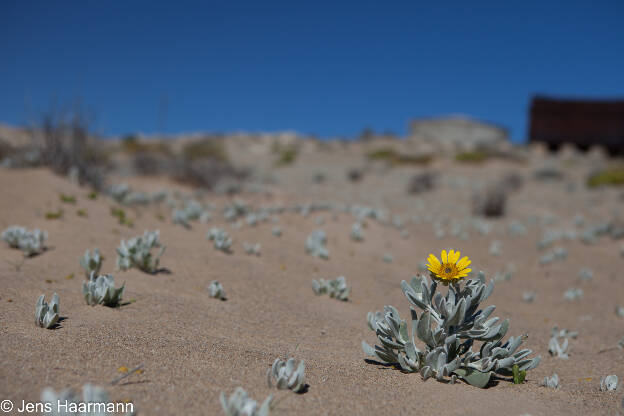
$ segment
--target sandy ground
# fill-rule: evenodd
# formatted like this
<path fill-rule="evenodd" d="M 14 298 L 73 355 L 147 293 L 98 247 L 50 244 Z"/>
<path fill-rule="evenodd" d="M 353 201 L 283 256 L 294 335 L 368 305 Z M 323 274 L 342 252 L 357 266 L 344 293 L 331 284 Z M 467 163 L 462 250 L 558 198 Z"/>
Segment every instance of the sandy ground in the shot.
<path fill-rule="evenodd" d="M 168 210 L 151 207 L 129 211 L 136 222 L 132 229 L 119 225 L 109 212 L 114 203 L 109 198 L 87 199 L 88 191 L 44 170 L 0 170 L 0 229 L 15 224 L 49 231 L 48 251 L 24 261 L 21 252 L 0 243 L 0 357 L 0 399 L 37 401 L 43 388 L 78 388 L 87 381 L 106 387 L 113 400 L 131 400 L 142 415 L 221 415 L 218 395 L 242 386 L 258 401 L 277 392 L 276 415 L 485 415 L 614 415 L 620 410 L 621 392 L 599 392 L 600 378 L 611 373 L 624 378 L 624 351 L 615 346 L 624 333 L 624 320 L 613 312 L 624 301 L 619 244 L 606 236 L 590 247 L 578 241 L 561 241 L 569 254 L 565 261 L 540 266 L 536 244 L 545 228 L 531 225 L 526 236 L 510 237 L 506 232 L 509 221 L 553 213 L 560 219 L 555 228 L 571 227 L 573 215 L 584 214 L 588 221 L 604 219 L 622 206 L 615 191 L 566 191 L 562 184 L 545 184 L 529 181 L 512 197 L 508 216 L 493 222 L 493 231 L 485 237 L 473 231 L 468 242 L 448 235 L 437 239 L 430 223 L 414 224 L 406 220 L 409 238 L 402 238 L 398 229 L 368 220 L 363 243 L 348 239 L 353 217 L 347 214 L 315 213 L 306 218 L 292 212 L 280 215 L 281 238 L 271 235 L 272 222 L 232 229 L 220 216 L 207 224 L 194 223 L 191 231 L 170 222 Z M 463 383 L 449 385 L 367 362 L 360 346 L 362 339 L 372 344 L 377 340 L 366 324 L 366 313 L 394 304 L 406 318 L 409 306 L 400 289 L 401 280 L 409 280 L 430 252 L 438 254 L 442 248 L 456 248 L 472 258 L 474 268 L 484 270 L 489 277 L 512 262 L 516 270 L 512 280 L 500 282 L 486 304 L 498 305 L 494 315 L 511 318 L 510 335 L 530 334 L 525 346 L 544 359 L 521 386 L 503 380 L 483 390 Z M 405 195 L 403 185 L 395 189 L 384 185 L 407 174 L 400 172 L 372 175 L 342 192 L 336 187 L 296 183 L 284 169 L 271 195 L 238 195 L 251 204 L 302 203 L 320 199 L 379 204 L 410 219 L 417 201 L 432 214 L 450 219 L 468 214 L 471 191 L 465 185 L 450 186 L 453 177 L 496 177 L 505 168 L 495 164 L 488 168 L 460 167 L 444 171 L 443 182 L 436 190 L 418 197 Z M 80 292 L 84 275 L 77 262 L 86 248 L 99 247 L 105 258 L 102 272 L 113 273 L 118 283 L 126 282 L 125 299 L 134 301 L 116 309 L 86 305 Z M 141 234 L 146 229 L 159 229 L 166 248 L 161 264 L 171 272 L 150 275 L 134 269 L 124 272 L 115 271 L 115 249 L 120 240 Z M 265 373 L 276 357 L 305 359 L 309 392 L 300 395 L 268 388 Z M 42 292 L 48 298 L 55 292 L 59 293 L 61 316 L 66 318 L 58 329 L 46 330 L 33 325 L 34 302 Z M 353 291 L 348 302 L 315 296 L 310 285 L 312 278 L 345 276 Z M 551 328 L 555 325 L 581 333 L 571 344 L 570 360 L 550 357 L 547 351 Z M 305 237 L 318 227 L 327 231 L 331 256 L 328 261 L 311 257 L 304 250 Z M 215 225 L 226 227 L 235 240 L 233 254 L 216 251 L 205 238 L 206 230 Z M 129 367 L 145 365 L 145 373 L 131 376 L 115 386 L 110 385 L 121 365 Z M 227 302 L 210 298 L 206 289 L 211 280 L 221 281 L 228 295 Z M 561 387 L 556 390 L 540 387 L 537 383 L 554 372 L 560 375 Z M 261 257 L 244 255 L 242 241 L 262 243 Z M 583 288 L 584 298 L 572 302 L 564 300 L 562 292 L 571 287 Z M 135 179 L 136 187 L 157 189 L 168 182 L 155 179 Z M 62 207 L 66 213 L 61 220 L 45 220 L 44 212 Z M 591 282 L 579 282 L 578 273 L 583 266 L 595 271 Z M 488 250 L 493 239 L 503 242 L 502 256 L 492 256 Z M 77 196 L 76 206 L 59 203 L 60 192 Z M 521 298 L 527 289 L 537 292 L 535 303 L 527 304 Z M 380 260 L 385 252 L 395 256 L 391 265 Z M 209 197 L 220 208 L 227 198 Z M 89 217 L 79 217 L 74 210 L 84 207 Z M 320 215 L 326 222 L 320 226 L 314 222 Z M 161 210 L 167 221 L 156 218 Z"/>

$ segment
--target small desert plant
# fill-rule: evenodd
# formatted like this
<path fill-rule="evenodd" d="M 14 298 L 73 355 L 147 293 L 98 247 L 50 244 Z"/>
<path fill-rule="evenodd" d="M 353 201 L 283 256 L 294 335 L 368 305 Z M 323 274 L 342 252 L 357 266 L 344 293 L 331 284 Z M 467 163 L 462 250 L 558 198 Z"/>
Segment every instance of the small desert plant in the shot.
<path fill-rule="evenodd" d="M 564 337 L 562 342 L 560 343 L 558 334 L 554 334 L 549 341 L 549 346 L 548 351 L 551 356 L 563 359 L 568 359 L 569 357 L 568 353 L 569 341 L 568 337 Z"/>
<path fill-rule="evenodd" d="M 57 111 L 53 108 L 45 114 L 39 126 L 32 130 L 34 144 L 40 138 L 36 146 L 40 148 L 40 163 L 50 167 L 55 173 L 65 175 L 73 171 L 81 183 L 87 183 L 95 189 L 100 189 L 104 181 L 104 172 L 107 162 L 107 157 L 90 133 L 91 118 L 80 105 L 76 105 L 71 111 Z"/>
<path fill-rule="evenodd" d="M 127 217 L 125 212 L 123 209 L 115 207 L 111 207 L 111 214 L 112 216 L 117 218 L 119 224 L 127 226 L 131 228 L 133 227 L 133 221 L 129 218 Z"/>
<path fill-rule="evenodd" d="M 355 241 L 363 241 L 364 239 L 364 233 L 362 224 L 359 222 L 355 222 L 357 223 L 354 223 L 351 229 L 350 236 L 351 239 Z"/>
<path fill-rule="evenodd" d="M 578 300 L 582 298 L 583 296 L 583 290 L 579 288 L 571 288 L 565 291 L 563 296 L 565 300 L 572 301 Z"/>
<path fill-rule="evenodd" d="M 393 166 L 406 165 L 424 165 L 428 164 L 432 161 L 432 157 L 427 154 L 407 154 L 401 153 L 390 147 L 383 147 L 367 153 L 367 158 L 372 161 L 383 161 Z"/>
<path fill-rule="evenodd" d="M 232 395 L 228 399 L 223 392 L 221 392 L 220 399 L 222 408 L 226 416 L 269 416 L 273 399 L 272 395 L 265 400 L 259 408 L 258 403 L 249 397 L 246 391 L 242 387 L 237 387 Z"/>
<path fill-rule="evenodd" d="M 48 329 L 52 328 L 58 323 L 59 319 L 59 296 L 55 292 L 49 304 L 45 302 L 45 295 L 43 294 L 38 298 L 35 309 L 35 324 L 40 327 Z"/>
<path fill-rule="evenodd" d="M 213 241 L 214 247 L 215 249 L 220 250 L 224 252 L 229 253 L 232 245 L 232 240 L 228 233 L 223 229 L 214 227 L 210 229 L 206 236 L 207 240 Z"/>
<path fill-rule="evenodd" d="M 604 392 L 607 391 L 613 391 L 617 390 L 618 386 L 618 379 L 617 375 L 608 375 L 608 376 L 601 378 L 600 387 L 600 391 Z"/>
<path fill-rule="evenodd" d="M 1 237 L 10 247 L 20 249 L 26 257 L 31 257 L 41 253 L 46 250 L 45 241 L 47 238 L 47 232 L 36 229 L 32 231 L 28 231 L 26 228 L 19 226 L 11 226 L 3 231 Z"/>
<path fill-rule="evenodd" d="M 540 386 L 556 389 L 559 387 L 559 379 L 558 375 L 555 373 L 550 377 L 546 376 L 540 384 Z"/>
<path fill-rule="evenodd" d="M 253 244 L 245 242 L 243 244 L 243 248 L 246 254 L 249 255 L 253 255 L 260 256 L 261 252 L 261 244 L 259 243 Z"/>
<path fill-rule="evenodd" d="M 467 256 L 460 260 L 459 252 L 442 252 L 442 263 L 433 255 L 429 256 L 429 268 L 432 284 L 426 276 L 414 277 L 410 283 L 402 282 L 403 293 L 411 304 L 411 325 L 400 318 L 398 310 L 391 306 L 385 306 L 384 312 L 368 313 L 368 327 L 375 331 L 381 344 L 373 347 L 362 341 L 364 352 L 384 363 L 395 365 L 406 372 L 419 372 L 425 380 L 431 376 L 443 381 L 448 376 L 453 383 L 458 377 L 475 386 L 486 387 L 493 373 L 511 378 L 515 364 L 518 371 L 529 371 L 538 365 L 540 357 L 530 359 L 531 349 L 518 350 L 526 336 L 512 337 L 506 342 L 501 342 L 509 327 L 508 319 L 500 323 L 498 318 L 488 319 L 496 307 L 492 305 L 482 310 L 478 309 L 481 303 L 492 293 L 494 286 L 492 281 L 486 286 L 484 273 L 466 281 L 462 288 L 462 279 L 471 271 L 466 267 L 471 263 Z M 446 294 L 436 293 L 439 282 L 448 287 Z M 424 352 L 416 347 L 415 336 L 424 343 Z M 481 348 L 474 352 L 472 348 L 476 341 L 482 341 Z M 414 306 L 423 311 L 419 318 Z M 408 334 L 408 327 L 412 327 L 412 335 Z"/>
<path fill-rule="evenodd" d="M 418 194 L 424 192 L 433 190 L 435 186 L 436 174 L 433 172 L 425 172 L 412 175 L 408 182 L 407 190 L 408 194 Z"/>
<path fill-rule="evenodd" d="M 382 261 L 383 261 L 386 263 L 393 263 L 394 259 L 393 255 L 389 253 L 385 253 L 382 257 Z"/>
<path fill-rule="evenodd" d="M 91 272 L 90 277 L 88 282 L 83 282 L 82 290 L 86 303 L 91 306 L 100 305 L 111 307 L 117 307 L 121 301 L 125 287 L 125 284 L 119 288 L 115 288 L 114 279 L 113 275 L 101 275 L 97 276 L 96 272 Z"/>
<path fill-rule="evenodd" d="M 68 195 L 61 193 L 59 196 L 60 201 L 64 203 L 73 204 L 77 203 L 76 202 L 76 197 L 72 195 Z"/>
<path fill-rule="evenodd" d="M 98 248 L 95 248 L 92 253 L 87 249 L 85 253 L 79 260 L 80 265 L 85 271 L 87 278 L 93 273 L 98 274 L 101 268 L 103 259 L 100 253 Z"/>
<path fill-rule="evenodd" d="M 294 358 L 290 358 L 286 361 L 277 358 L 274 362 L 272 366 L 267 372 L 267 379 L 269 387 L 273 387 L 273 378 L 275 382 L 277 389 L 289 389 L 296 393 L 300 393 L 304 391 L 306 387 L 305 378 L 305 365 L 302 359 L 296 367 Z"/>
<path fill-rule="evenodd" d="M 455 160 L 459 162 L 468 163 L 482 163 L 487 160 L 491 156 L 487 152 L 480 150 L 473 151 L 469 151 L 457 153 L 455 156 Z"/>
<path fill-rule="evenodd" d="M 354 183 L 359 182 L 363 179 L 364 175 L 364 170 L 362 169 L 356 168 L 352 168 L 347 171 L 347 177 L 349 181 Z"/>
<path fill-rule="evenodd" d="M 226 294 L 224 289 L 221 283 L 217 281 L 212 281 L 208 287 L 208 289 L 210 297 L 216 298 L 222 300 L 226 300 Z"/>
<path fill-rule="evenodd" d="M 272 153 L 274 153 L 277 157 L 275 162 L 275 166 L 285 166 L 293 164 L 296 160 L 299 154 L 299 149 L 298 145 L 294 144 L 283 145 L 278 143 L 274 143 L 271 148 Z"/>
<path fill-rule="evenodd" d="M 272 235 L 277 236 L 275 237 L 280 237 L 282 235 L 282 231 L 281 228 L 276 226 L 277 227 L 273 227 L 272 231 Z"/>
<path fill-rule="evenodd" d="M 343 275 L 335 279 L 326 280 L 321 277 L 318 281 L 313 279 L 312 286 L 314 291 L 316 295 L 329 294 L 330 297 L 338 299 L 343 301 L 347 301 L 350 291 L 350 287 L 347 286 L 346 279 Z"/>
<path fill-rule="evenodd" d="M 158 269 L 160 258 L 164 252 L 166 247 L 161 245 L 159 238 L 159 231 L 146 231 L 143 236 L 134 237 L 126 241 L 122 240 L 117 250 L 118 255 L 117 260 L 117 268 L 123 271 L 135 267 L 143 271 L 150 273 L 155 273 Z M 151 254 L 151 249 L 161 247 L 156 257 Z"/>
<path fill-rule="evenodd" d="M 323 230 L 317 229 L 310 234 L 307 238 L 305 247 L 307 253 L 311 254 L 312 256 L 327 259 L 329 258 L 329 252 L 326 246 L 327 240 L 327 236 Z"/>
<path fill-rule="evenodd" d="M 505 189 L 498 184 L 488 186 L 484 191 L 476 192 L 473 196 L 473 214 L 478 216 L 491 217 L 499 217 L 504 215 L 507 201 L 507 193 Z"/>
<path fill-rule="evenodd" d="M 531 303 L 535 300 L 536 296 L 536 292 L 526 291 L 523 294 L 523 301 L 527 303 Z"/>
<path fill-rule="evenodd" d="M 587 179 L 587 186 L 590 188 L 605 186 L 619 186 L 624 185 L 624 166 L 614 166 L 594 173 L 590 175 Z"/>

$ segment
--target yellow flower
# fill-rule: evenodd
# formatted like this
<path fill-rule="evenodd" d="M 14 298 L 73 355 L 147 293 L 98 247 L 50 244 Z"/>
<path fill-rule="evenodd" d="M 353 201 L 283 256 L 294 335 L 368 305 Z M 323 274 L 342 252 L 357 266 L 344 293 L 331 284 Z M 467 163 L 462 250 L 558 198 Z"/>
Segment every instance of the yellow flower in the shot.
<path fill-rule="evenodd" d="M 460 252 L 451 249 L 447 254 L 447 250 L 442 250 L 441 255 L 441 262 L 437 257 L 432 254 L 429 255 L 427 267 L 433 278 L 441 281 L 446 284 L 456 282 L 467 276 L 471 269 L 467 267 L 472 263 L 466 255 L 460 261 Z"/>

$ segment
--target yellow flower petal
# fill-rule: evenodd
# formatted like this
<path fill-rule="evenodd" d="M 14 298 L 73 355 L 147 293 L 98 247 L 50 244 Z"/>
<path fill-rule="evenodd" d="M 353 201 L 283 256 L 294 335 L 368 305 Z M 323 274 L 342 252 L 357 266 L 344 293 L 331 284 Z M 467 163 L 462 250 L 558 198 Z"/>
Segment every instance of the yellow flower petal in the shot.
<path fill-rule="evenodd" d="M 460 253 L 461 254 L 459 251 L 455 251 L 453 257 L 449 259 L 449 262 L 453 263 L 457 263 L 460 257 Z"/>
<path fill-rule="evenodd" d="M 466 268 L 469 264 L 470 266 L 471 262 L 466 255 L 460 260 L 458 261 L 457 266 L 459 270 Z"/>
<path fill-rule="evenodd" d="M 441 264 L 437 257 L 432 254 L 430 254 L 428 258 L 428 261 L 430 265 L 436 267 L 440 267 Z"/>
<path fill-rule="evenodd" d="M 446 250 L 442 250 L 441 253 L 441 257 L 442 263 L 447 263 L 448 261 L 447 252 Z"/>

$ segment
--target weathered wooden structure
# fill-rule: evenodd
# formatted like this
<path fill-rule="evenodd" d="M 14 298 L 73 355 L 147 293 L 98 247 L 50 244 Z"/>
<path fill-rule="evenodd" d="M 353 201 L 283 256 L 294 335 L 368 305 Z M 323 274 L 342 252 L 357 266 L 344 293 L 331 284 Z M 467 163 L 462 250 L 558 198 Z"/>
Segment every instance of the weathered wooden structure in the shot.
<path fill-rule="evenodd" d="M 624 154 L 624 100 L 595 100 L 557 99 L 540 96 L 535 96 L 532 101 L 530 111 L 529 142 L 543 142 L 554 150 L 566 143 L 574 144 L 582 150 L 586 150 L 595 145 L 602 146 L 613 154 Z"/>

